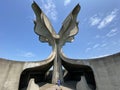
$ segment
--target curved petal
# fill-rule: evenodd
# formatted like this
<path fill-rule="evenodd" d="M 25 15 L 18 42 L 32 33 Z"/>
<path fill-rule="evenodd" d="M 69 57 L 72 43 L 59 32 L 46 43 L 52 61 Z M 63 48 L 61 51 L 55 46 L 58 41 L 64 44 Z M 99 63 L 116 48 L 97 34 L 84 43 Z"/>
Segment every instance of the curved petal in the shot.
<path fill-rule="evenodd" d="M 63 45 L 66 43 L 64 42 L 71 42 L 72 41 L 74 36 L 78 33 L 78 22 L 76 21 L 78 13 L 80 9 L 80 5 L 79 4 L 77 5 L 76 6 L 72 11 L 67 17 L 64 21 L 62 25 L 62 27 L 59 33 L 60 37 L 60 44 Z"/>
<path fill-rule="evenodd" d="M 47 17 L 35 2 L 33 2 L 32 7 L 36 16 L 36 20 L 34 22 L 35 25 L 34 28 L 35 33 L 39 35 L 39 39 L 41 36 L 42 38 L 42 39 L 39 40 L 43 42 L 47 42 L 51 45 L 52 45 L 54 40 L 54 36 L 56 36 L 56 33 L 53 28 L 48 18 Z M 43 39 L 43 36 L 45 38 Z"/>

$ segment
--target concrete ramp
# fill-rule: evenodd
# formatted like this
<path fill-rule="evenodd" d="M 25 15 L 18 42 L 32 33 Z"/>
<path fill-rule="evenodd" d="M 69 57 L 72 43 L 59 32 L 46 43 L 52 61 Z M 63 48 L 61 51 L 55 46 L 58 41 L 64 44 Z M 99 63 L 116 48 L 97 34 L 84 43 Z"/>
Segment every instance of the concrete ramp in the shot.
<path fill-rule="evenodd" d="M 40 83 L 40 84 L 40 88 L 39 85 L 38 85 L 34 83 L 34 79 L 31 79 L 29 83 L 28 88 L 27 90 L 74 90 L 76 89 L 72 89 L 64 86 L 60 86 L 48 83 Z"/>
<path fill-rule="evenodd" d="M 76 86 L 76 90 L 92 90 L 89 88 L 84 76 L 82 76 L 80 82 L 78 82 Z"/>
<path fill-rule="evenodd" d="M 39 86 L 38 85 L 34 83 L 34 79 L 31 79 L 29 83 L 28 88 L 27 90 L 39 90 Z"/>

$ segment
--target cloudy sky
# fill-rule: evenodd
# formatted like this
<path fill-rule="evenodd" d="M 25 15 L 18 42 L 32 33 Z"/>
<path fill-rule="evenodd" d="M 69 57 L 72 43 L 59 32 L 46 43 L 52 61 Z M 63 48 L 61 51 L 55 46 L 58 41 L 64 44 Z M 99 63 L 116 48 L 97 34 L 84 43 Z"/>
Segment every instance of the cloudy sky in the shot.
<path fill-rule="evenodd" d="M 56 32 L 58 33 L 61 27 L 62 23 L 66 17 L 71 11 L 78 3 L 81 5 L 81 10 L 78 16 L 79 26 L 79 32 L 75 37 L 75 38 L 74 42 L 70 43 L 66 43 L 64 47 L 63 46 L 63 51 L 67 57 L 72 58 L 82 59 L 98 57 L 109 55 L 120 52 L 120 0 L 35 0 L 50 20 Z M 0 58 L 4 58 L 9 59 L 23 61 L 42 60 L 48 57 L 51 52 L 51 46 L 48 45 L 48 43 L 42 43 L 38 40 L 38 36 L 34 33 L 33 27 L 34 27 L 33 21 L 35 18 L 35 16 L 32 10 L 31 5 L 33 1 L 31 0 L 2 0 L 0 4 Z"/>

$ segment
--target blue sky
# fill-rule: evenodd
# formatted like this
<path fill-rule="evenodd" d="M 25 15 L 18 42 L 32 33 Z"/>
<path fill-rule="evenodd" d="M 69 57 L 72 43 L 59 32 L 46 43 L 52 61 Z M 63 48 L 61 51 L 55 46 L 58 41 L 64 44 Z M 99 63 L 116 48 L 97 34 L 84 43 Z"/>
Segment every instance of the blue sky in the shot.
<path fill-rule="evenodd" d="M 35 0 L 48 17 L 50 20 L 56 32 L 59 32 L 60 29 L 63 21 L 66 17 L 71 11 L 78 3 L 81 5 L 81 10 L 78 16 L 79 26 L 79 32 L 75 37 L 75 38 L 74 42 L 70 43 L 66 43 L 63 49 L 64 52 L 67 57 L 71 58 L 84 59 L 89 58 L 100 57 L 113 54 L 119 52 L 120 52 L 120 0 Z M 50 55 L 51 51 L 51 46 L 48 45 L 48 43 L 42 43 L 38 40 L 38 36 L 34 33 L 33 27 L 34 27 L 33 21 L 35 18 L 35 16 L 32 10 L 31 5 L 33 1 L 31 0 L 2 0 L 0 4 L 0 58 L 4 58 L 9 59 L 21 61 L 35 61 L 42 60 L 46 58 Z"/>

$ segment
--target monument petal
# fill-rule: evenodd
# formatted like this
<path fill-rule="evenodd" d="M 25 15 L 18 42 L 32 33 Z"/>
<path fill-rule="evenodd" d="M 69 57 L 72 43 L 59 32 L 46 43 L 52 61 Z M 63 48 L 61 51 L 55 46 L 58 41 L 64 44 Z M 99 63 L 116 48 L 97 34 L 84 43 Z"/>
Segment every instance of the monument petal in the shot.
<path fill-rule="evenodd" d="M 64 84 L 65 82 L 63 81 L 70 80 L 80 81 L 81 77 L 80 76 L 85 73 L 86 75 L 87 81 L 88 79 L 87 83 L 93 87 L 95 88 L 92 90 L 95 90 L 96 85 L 95 84 L 94 76 L 92 70 L 89 66 L 85 65 L 82 65 L 82 63 L 75 63 L 75 60 L 64 57 L 64 55 L 62 51 L 62 47 L 66 42 L 70 42 L 74 40 L 74 36 L 78 33 L 78 24 L 77 17 L 80 10 L 80 6 L 78 3 L 76 6 L 72 11 L 66 18 L 63 22 L 62 25 L 62 26 L 58 34 L 57 35 L 53 28 L 48 18 L 47 17 L 35 2 L 33 2 L 32 7 L 34 12 L 36 16 L 36 20 L 34 22 L 35 26 L 34 27 L 34 32 L 39 36 L 39 40 L 42 42 L 47 42 L 52 46 L 52 50 L 51 57 L 53 58 L 50 58 L 41 62 L 41 65 L 37 66 L 38 67 L 33 67 L 24 69 L 22 73 L 21 74 L 19 86 L 19 90 L 26 90 L 27 87 L 30 79 L 33 78 L 35 79 L 35 83 L 38 83 L 49 80 L 48 81 L 53 84 L 57 84 L 59 80 L 59 84 L 65 85 Z M 48 76 L 50 75 L 46 75 L 46 74 L 53 65 L 53 70 L 51 73 L 51 77 Z M 66 71 L 68 71 L 65 77 L 63 73 Z M 64 66 L 65 70 L 62 69 L 62 66 Z M 91 75 L 90 77 L 91 79 L 88 78 L 89 74 Z M 25 80 L 24 78 L 25 76 Z"/>
<path fill-rule="evenodd" d="M 73 59 L 66 57 L 62 51 L 62 46 L 67 42 L 71 42 L 74 38 L 74 37 L 78 32 L 78 27 L 77 16 L 80 9 L 80 5 L 78 4 L 66 18 L 62 24 L 62 26 L 58 34 L 55 32 L 48 18 L 47 17 L 35 2 L 32 2 L 32 7 L 34 11 L 36 16 L 36 20 L 34 22 L 35 25 L 34 28 L 35 33 L 38 35 L 41 42 L 48 42 L 52 47 L 52 51 L 49 57 L 46 59 L 38 61 L 29 62 L 25 61 L 21 62 L 22 61 L 16 61 L 0 58 L 0 90 L 38 90 L 36 89 L 45 90 L 49 90 L 60 89 L 64 90 L 68 89 L 73 90 L 119 90 L 120 88 L 120 70 L 119 72 L 120 64 L 120 52 L 112 55 L 107 56 L 88 59 Z M 53 70 L 49 68 L 53 67 Z"/>
<path fill-rule="evenodd" d="M 34 30 L 37 35 L 39 35 L 39 40 L 42 42 L 48 42 L 51 46 L 54 42 L 54 37 L 56 37 L 56 33 L 53 28 L 48 18 L 47 17 L 35 2 L 33 2 L 32 7 L 34 12 L 36 16 L 36 20 L 34 22 L 35 26 L 34 24 Z"/>

